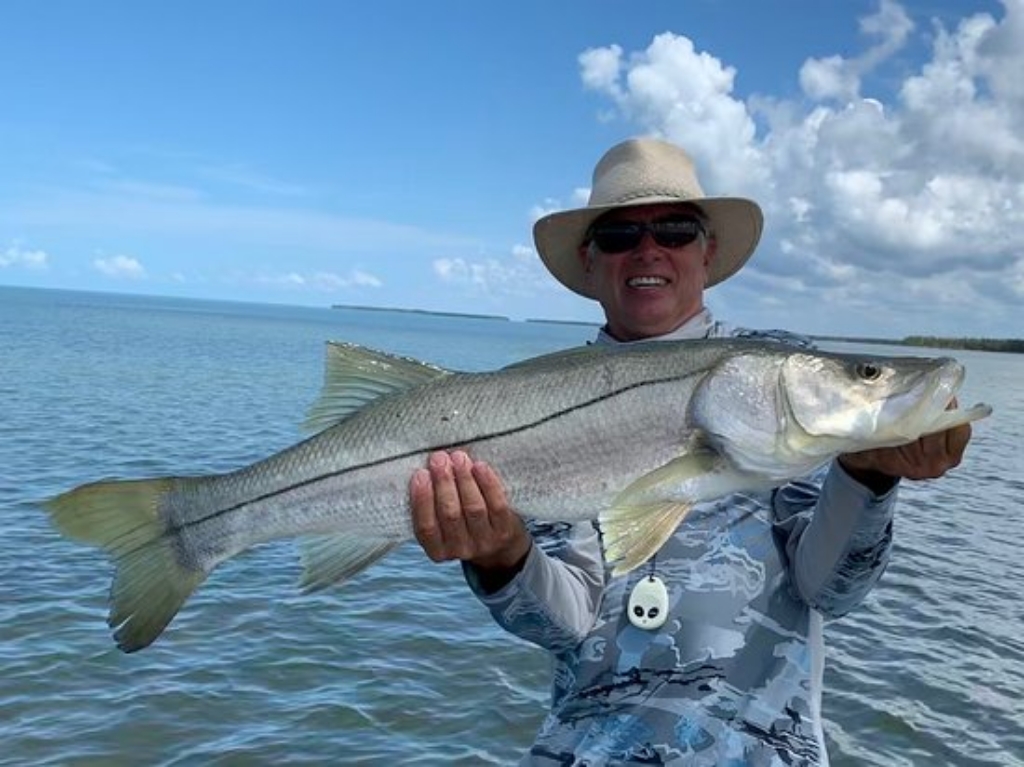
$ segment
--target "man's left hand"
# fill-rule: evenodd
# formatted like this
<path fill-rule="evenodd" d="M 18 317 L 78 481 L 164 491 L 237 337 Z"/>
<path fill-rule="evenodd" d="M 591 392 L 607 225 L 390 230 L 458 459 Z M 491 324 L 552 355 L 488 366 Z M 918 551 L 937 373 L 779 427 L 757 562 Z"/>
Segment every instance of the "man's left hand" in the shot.
<path fill-rule="evenodd" d="M 855 479 L 877 491 L 891 488 L 899 477 L 915 480 L 939 478 L 960 463 L 971 436 L 970 424 L 964 424 L 942 432 L 923 436 L 914 442 L 904 445 L 841 455 L 838 460 L 845 470 Z"/>

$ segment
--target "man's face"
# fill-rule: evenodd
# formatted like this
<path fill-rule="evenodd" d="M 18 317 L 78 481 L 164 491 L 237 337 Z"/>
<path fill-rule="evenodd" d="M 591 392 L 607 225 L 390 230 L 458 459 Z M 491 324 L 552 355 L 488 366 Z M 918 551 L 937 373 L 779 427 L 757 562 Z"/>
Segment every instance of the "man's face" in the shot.
<path fill-rule="evenodd" d="M 657 243 L 650 232 L 646 232 L 637 245 L 622 252 L 610 253 L 582 244 L 578 253 L 587 272 L 590 288 L 605 312 L 609 332 L 618 340 L 627 341 L 670 333 L 703 308 L 703 292 L 714 251 L 714 241 L 700 236 L 682 247 L 668 247 Z M 676 204 L 656 204 L 615 210 L 601 217 L 600 223 L 633 222 L 644 224 L 693 216 L 696 210 L 691 206 Z"/>

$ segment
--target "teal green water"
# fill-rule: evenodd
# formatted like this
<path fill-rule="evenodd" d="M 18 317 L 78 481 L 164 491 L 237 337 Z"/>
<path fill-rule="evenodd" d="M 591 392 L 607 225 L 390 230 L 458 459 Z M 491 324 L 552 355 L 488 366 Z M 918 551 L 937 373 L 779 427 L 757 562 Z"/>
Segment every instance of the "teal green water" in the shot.
<path fill-rule="evenodd" d="M 297 553 L 288 541 L 263 547 L 221 566 L 153 647 L 128 657 L 114 648 L 104 622 L 110 565 L 101 554 L 59 539 L 37 507 L 38 501 L 79 483 L 103 477 L 222 471 L 262 458 L 300 438 L 298 425 L 320 388 L 325 340 L 349 340 L 457 368 L 480 370 L 583 342 L 595 333 L 590 327 L 371 311 L 316 309 L 0 288 L 0 760 L 0 764 L 507 764 L 516 760 L 537 728 L 547 700 L 548 666 L 544 653 L 501 632 L 467 591 L 457 566 L 430 564 L 414 545 L 406 546 L 344 587 L 304 598 L 297 593 Z M 907 485 L 897 524 L 897 548 L 891 568 L 861 610 L 827 628 L 826 729 L 834 765 L 1024 765 L 1024 560 L 1017 551 L 1024 534 L 1024 356 L 958 353 L 970 372 L 964 400 L 985 400 L 997 407 L 994 417 L 980 424 L 966 463 L 944 482 Z"/>

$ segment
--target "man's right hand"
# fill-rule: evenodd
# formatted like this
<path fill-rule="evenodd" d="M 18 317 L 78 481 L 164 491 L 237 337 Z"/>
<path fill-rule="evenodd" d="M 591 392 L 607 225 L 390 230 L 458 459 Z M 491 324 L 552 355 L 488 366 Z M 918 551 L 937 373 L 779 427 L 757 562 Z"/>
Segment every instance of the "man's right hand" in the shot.
<path fill-rule="evenodd" d="M 415 537 L 432 561 L 462 560 L 469 563 L 482 572 L 507 582 L 521 569 L 532 545 L 532 540 L 521 518 L 510 508 L 502 481 L 489 465 L 479 461 L 475 462 L 463 451 L 455 450 L 451 454 L 441 451 L 429 455 L 428 468 L 416 470 L 410 482 L 410 499 Z"/>

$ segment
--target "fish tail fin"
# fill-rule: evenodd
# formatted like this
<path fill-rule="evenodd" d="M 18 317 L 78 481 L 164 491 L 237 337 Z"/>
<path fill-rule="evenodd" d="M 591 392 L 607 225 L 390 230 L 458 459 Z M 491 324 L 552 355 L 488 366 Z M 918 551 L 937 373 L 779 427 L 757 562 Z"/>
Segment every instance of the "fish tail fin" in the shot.
<path fill-rule="evenodd" d="M 168 497 L 180 489 L 181 480 L 164 478 L 151 480 L 105 481 L 84 485 L 56 497 L 45 504 L 55 526 L 65 536 L 106 550 L 115 562 L 116 570 L 110 592 L 108 625 L 115 630 L 114 637 L 118 647 L 125 652 L 134 652 L 151 644 L 167 626 L 190 595 L 207 577 L 208 571 L 196 565 L 191 566 L 183 554 L 180 535 L 168 527 L 160 512 Z"/>

